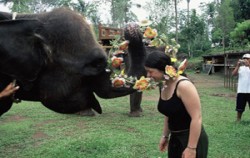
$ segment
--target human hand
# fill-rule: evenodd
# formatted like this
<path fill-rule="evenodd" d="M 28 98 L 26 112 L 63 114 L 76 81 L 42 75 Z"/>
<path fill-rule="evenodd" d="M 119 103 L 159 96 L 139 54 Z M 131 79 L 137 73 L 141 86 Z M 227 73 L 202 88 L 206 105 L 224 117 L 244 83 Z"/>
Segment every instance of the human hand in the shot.
<path fill-rule="evenodd" d="M 6 86 L 6 88 L 2 91 L 0 93 L 0 98 L 8 97 L 9 96 L 15 93 L 19 88 L 19 86 L 15 86 L 15 84 L 16 83 L 12 82 L 10 84 Z"/>
<path fill-rule="evenodd" d="M 243 59 L 239 59 L 237 63 L 237 65 L 238 67 L 244 65 L 244 60 Z"/>
<path fill-rule="evenodd" d="M 182 154 L 182 158 L 196 158 L 196 149 L 192 149 L 187 147 Z"/>
<path fill-rule="evenodd" d="M 164 137 L 163 136 L 160 140 L 159 145 L 159 149 L 161 152 L 165 152 L 167 150 L 168 144 L 168 138 Z"/>

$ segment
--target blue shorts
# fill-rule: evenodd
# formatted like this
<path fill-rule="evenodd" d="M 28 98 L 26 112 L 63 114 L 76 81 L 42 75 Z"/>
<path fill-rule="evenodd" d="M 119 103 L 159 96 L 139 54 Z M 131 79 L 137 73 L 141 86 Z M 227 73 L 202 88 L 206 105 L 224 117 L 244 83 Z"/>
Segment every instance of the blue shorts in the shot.
<path fill-rule="evenodd" d="M 246 104 L 248 103 L 249 108 L 250 106 L 250 93 L 239 93 L 237 94 L 236 105 L 236 111 L 240 112 L 244 112 L 245 110 Z"/>

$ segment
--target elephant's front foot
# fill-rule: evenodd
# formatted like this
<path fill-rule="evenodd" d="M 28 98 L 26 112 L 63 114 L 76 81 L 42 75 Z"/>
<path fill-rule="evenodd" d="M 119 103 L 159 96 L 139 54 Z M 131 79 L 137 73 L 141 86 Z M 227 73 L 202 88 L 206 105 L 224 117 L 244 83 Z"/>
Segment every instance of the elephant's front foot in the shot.
<path fill-rule="evenodd" d="M 77 115 L 84 116 L 95 116 L 96 115 L 94 111 L 91 109 L 85 109 L 87 110 L 83 110 L 76 113 Z"/>
<path fill-rule="evenodd" d="M 143 113 L 141 108 L 140 110 L 132 111 L 130 111 L 129 115 L 128 113 L 129 117 L 139 117 L 143 116 Z"/>

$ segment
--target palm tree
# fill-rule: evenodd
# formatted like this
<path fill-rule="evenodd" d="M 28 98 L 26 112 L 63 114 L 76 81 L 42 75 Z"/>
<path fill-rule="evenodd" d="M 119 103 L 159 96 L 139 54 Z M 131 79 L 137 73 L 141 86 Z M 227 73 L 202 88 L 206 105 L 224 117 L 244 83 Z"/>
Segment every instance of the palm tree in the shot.
<path fill-rule="evenodd" d="M 189 31 L 189 26 L 190 22 L 189 19 L 190 21 L 189 8 L 190 0 L 187 0 L 187 27 Z M 188 44 L 187 42 L 188 46 L 188 50 L 189 58 L 191 56 L 190 47 L 190 39 L 189 38 L 191 37 L 188 37 L 188 41 L 187 40 Z M 188 36 L 190 35 L 188 32 Z"/>
<path fill-rule="evenodd" d="M 175 31 L 176 35 L 176 39 L 175 39 L 178 44 L 178 15 L 177 4 L 177 0 L 174 0 L 175 14 L 175 24 L 176 30 Z"/>

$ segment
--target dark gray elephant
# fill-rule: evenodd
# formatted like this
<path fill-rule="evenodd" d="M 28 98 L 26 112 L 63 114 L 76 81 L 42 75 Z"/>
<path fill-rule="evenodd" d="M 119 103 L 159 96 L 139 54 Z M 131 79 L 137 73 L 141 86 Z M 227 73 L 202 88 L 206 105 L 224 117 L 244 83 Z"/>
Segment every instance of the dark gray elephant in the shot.
<path fill-rule="evenodd" d="M 63 113 L 74 113 L 86 110 L 91 108 L 102 114 L 101 106 L 93 93 L 102 98 L 112 98 L 124 96 L 136 92 L 131 88 L 113 88 L 110 79 L 110 75 L 112 72 L 107 70 L 107 57 L 104 51 L 94 38 L 91 29 L 82 16 L 77 13 L 65 8 L 59 8 L 47 13 L 37 14 L 18 14 L 13 21 L 13 15 L 9 13 L 0 12 L 0 91 L 10 82 L 15 79 L 20 88 L 15 94 L 15 98 L 22 100 L 34 101 L 38 101 L 48 108 L 56 112 Z M 0 100 L 0 116 L 11 108 L 13 101 L 13 96 Z M 133 57 L 131 57 L 132 63 L 133 65 Z"/>
<path fill-rule="evenodd" d="M 129 41 L 128 51 L 128 55 L 124 57 L 125 59 L 125 64 L 127 69 L 126 69 L 128 76 L 135 76 L 140 79 L 140 76 L 146 76 L 146 71 L 144 67 L 145 60 L 148 54 L 155 50 L 159 50 L 164 51 L 165 47 L 148 47 L 143 41 L 143 35 L 139 25 L 135 23 L 130 23 L 128 24 L 127 24 L 124 30 L 124 38 Z M 142 103 L 142 92 L 136 92 L 131 94 L 130 95 L 130 111 L 129 115 L 133 117 L 136 117 L 141 116 L 142 112 L 141 101 Z"/>

